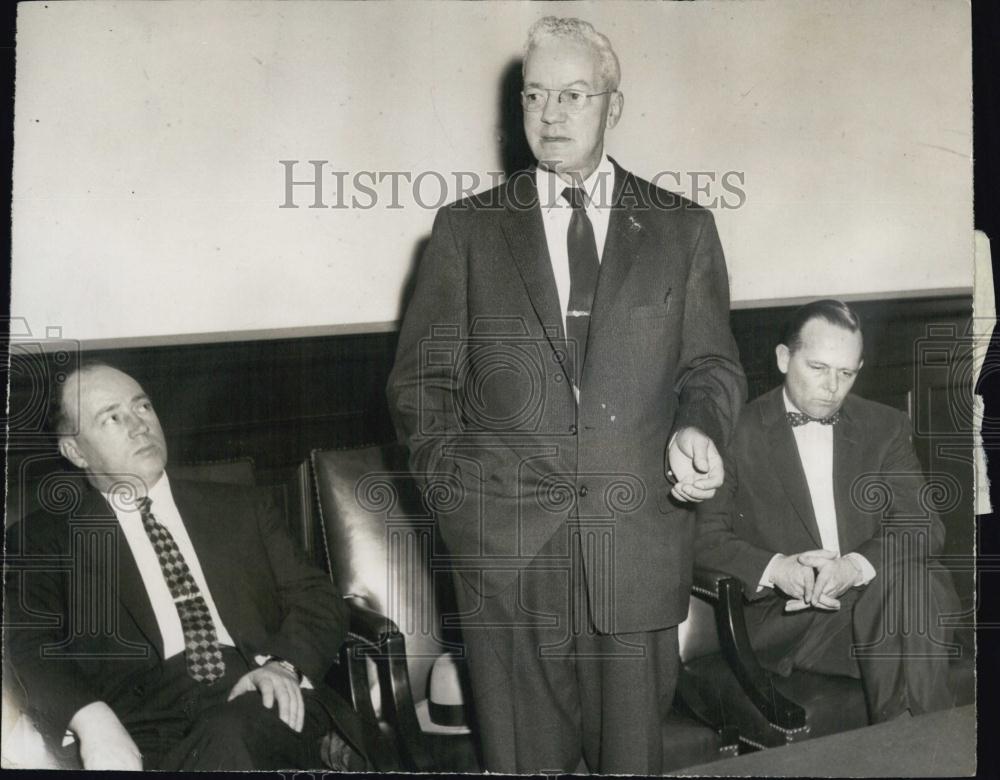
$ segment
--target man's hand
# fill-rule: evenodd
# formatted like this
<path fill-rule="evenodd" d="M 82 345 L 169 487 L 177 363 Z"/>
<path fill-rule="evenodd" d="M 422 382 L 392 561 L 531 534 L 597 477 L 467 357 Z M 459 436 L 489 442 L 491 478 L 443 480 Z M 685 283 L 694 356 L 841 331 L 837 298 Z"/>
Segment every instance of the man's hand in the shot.
<path fill-rule="evenodd" d="M 723 483 L 724 475 L 724 467 L 722 459 L 713 441 L 699 429 L 689 426 L 679 430 L 674 436 L 669 446 L 668 453 L 669 468 L 677 482 L 670 493 L 679 501 L 698 502 L 711 498 Z"/>
<path fill-rule="evenodd" d="M 770 577 L 772 584 L 784 593 L 797 601 L 789 602 L 786 606 L 786 611 L 794 611 L 804 608 L 812 598 L 814 590 L 815 575 L 812 567 L 803 564 L 794 556 L 778 555 L 772 564 Z"/>
<path fill-rule="evenodd" d="M 820 550 L 799 554 L 798 559 L 800 563 L 817 569 L 811 602 L 813 606 L 837 609 L 841 606 L 838 597 L 862 580 L 862 571 L 850 558 L 833 556 L 829 551 Z"/>
<path fill-rule="evenodd" d="M 83 707 L 75 713 L 68 726 L 78 739 L 81 762 L 85 770 L 119 770 L 138 771 L 142 769 L 142 761 L 140 751 L 118 718 L 108 705 L 102 701 L 96 701 Z"/>
<path fill-rule="evenodd" d="M 301 732 L 304 725 L 305 706 L 299 682 L 294 674 L 276 663 L 270 662 L 248 672 L 238 680 L 230 692 L 227 701 L 253 690 L 259 690 L 263 705 L 269 709 L 277 702 L 279 719 L 296 732 Z"/>

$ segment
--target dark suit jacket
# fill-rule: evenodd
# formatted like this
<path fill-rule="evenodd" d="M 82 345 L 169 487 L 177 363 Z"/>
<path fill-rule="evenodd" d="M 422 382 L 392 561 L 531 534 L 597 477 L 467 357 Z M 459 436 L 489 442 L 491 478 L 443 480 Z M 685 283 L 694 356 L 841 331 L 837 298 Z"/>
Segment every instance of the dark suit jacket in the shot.
<path fill-rule="evenodd" d="M 592 314 L 580 405 L 576 404 L 560 352 L 566 348 L 560 308 L 532 171 L 519 172 L 501 187 L 440 209 L 404 320 L 388 390 L 397 428 L 410 449 L 413 471 L 437 513 L 442 536 L 471 584 L 485 592 L 499 592 L 556 532 L 565 534 L 567 517 L 575 506 L 594 554 L 585 563 L 592 618 L 601 632 L 653 630 L 680 623 L 687 613 L 694 527 L 692 512 L 671 502 L 665 472 L 666 447 L 672 431 L 687 424 L 699 427 L 721 445 L 727 440 L 745 395 L 745 381 L 729 325 L 728 276 L 711 212 L 625 172 L 615 164 L 614 200 Z"/>
<path fill-rule="evenodd" d="M 726 482 L 724 489 L 698 509 L 697 564 L 739 576 L 749 599 L 772 595 L 771 588 L 755 593 L 764 569 L 775 553 L 791 555 L 822 546 L 807 484 L 791 426 L 787 422 L 780 386 L 747 405 L 740 418 L 726 461 Z M 879 572 L 882 566 L 882 548 L 887 516 L 928 524 L 930 553 L 938 553 L 943 545 L 944 529 L 939 517 L 922 501 L 923 473 L 911 442 L 908 416 L 890 407 L 849 394 L 842 408 L 842 420 L 834 426 L 833 455 L 834 494 L 841 554 L 858 551 Z"/>
<path fill-rule="evenodd" d="M 88 703 L 105 700 L 119 715 L 141 705 L 146 691 L 136 682 L 161 664 L 163 644 L 153 610 L 127 542 L 104 498 L 78 474 L 61 496 L 68 499 L 65 506 L 41 509 L 7 531 L 6 648 L 20 694 L 43 733 L 59 740 L 73 714 Z M 322 681 L 346 635 L 346 609 L 326 574 L 307 562 L 288 534 L 280 517 L 253 489 L 171 480 L 171 489 L 222 621 L 252 669 L 256 653 L 288 658 L 326 694 Z M 331 713 L 339 723 L 336 712 L 343 704 L 334 700 Z M 358 744 L 351 723 L 347 736 Z"/>

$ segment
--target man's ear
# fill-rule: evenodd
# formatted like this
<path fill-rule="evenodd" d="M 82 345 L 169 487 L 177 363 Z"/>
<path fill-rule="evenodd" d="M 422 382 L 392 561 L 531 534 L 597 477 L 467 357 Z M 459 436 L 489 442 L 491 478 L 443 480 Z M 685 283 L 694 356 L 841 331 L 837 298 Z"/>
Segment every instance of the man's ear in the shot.
<path fill-rule="evenodd" d="M 77 444 L 72 436 L 63 436 L 59 438 L 58 448 L 61 455 L 79 468 L 86 469 L 88 464 Z"/>
<path fill-rule="evenodd" d="M 784 344 L 778 344 L 775 350 L 777 365 L 782 374 L 786 374 L 787 372 L 791 353 L 788 347 Z"/>
<path fill-rule="evenodd" d="M 606 123 L 606 128 L 610 129 L 615 127 L 620 119 L 623 111 L 624 103 L 624 95 L 619 90 L 610 95 L 608 113 Z"/>

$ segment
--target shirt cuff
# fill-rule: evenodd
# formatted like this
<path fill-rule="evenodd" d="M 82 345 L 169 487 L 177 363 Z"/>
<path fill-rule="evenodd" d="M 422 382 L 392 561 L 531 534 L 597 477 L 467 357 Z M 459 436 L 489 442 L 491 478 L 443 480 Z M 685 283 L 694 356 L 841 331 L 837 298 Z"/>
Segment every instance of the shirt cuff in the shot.
<path fill-rule="evenodd" d="M 772 580 L 772 572 L 775 561 L 779 558 L 781 554 L 777 552 L 770 560 L 761 576 L 756 592 L 760 592 L 764 588 L 773 588 L 774 584 Z"/>
<path fill-rule="evenodd" d="M 257 665 L 262 666 L 272 659 L 272 655 L 257 654 L 253 659 L 259 664 Z M 308 677 L 303 674 L 300 683 L 300 688 L 307 690 L 313 690 L 315 689 Z"/>
<path fill-rule="evenodd" d="M 855 583 L 854 587 L 865 586 L 875 578 L 876 572 L 874 568 L 868 560 L 862 555 L 856 552 L 846 553 L 844 557 L 850 559 L 861 571 L 861 581 Z"/>

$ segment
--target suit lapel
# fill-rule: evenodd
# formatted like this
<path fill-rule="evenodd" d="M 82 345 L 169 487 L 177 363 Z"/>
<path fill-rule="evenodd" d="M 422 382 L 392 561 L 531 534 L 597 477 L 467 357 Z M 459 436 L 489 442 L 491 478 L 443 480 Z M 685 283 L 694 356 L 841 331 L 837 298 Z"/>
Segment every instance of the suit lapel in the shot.
<path fill-rule="evenodd" d="M 113 570 L 118 582 L 113 583 L 105 582 L 105 587 L 116 593 L 118 600 L 131 617 L 152 648 L 162 657 L 163 653 L 163 641 L 155 615 L 131 549 L 111 508 L 97 490 L 89 490 L 77 515 L 82 518 L 105 519 L 115 528 L 115 564 Z M 94 545 L 88 544 L 85 552 L 88 567 L 99 575 L 101 571 L 110 573 L 106 562 L 95 557 Z"/>
<path fill-rule="evenodd" d="M 236 584 L 233 575 L 232 545 L 240 543 L 225 520 L 232 508 L 222 503 L 209 491 L 200 489 L 198 485 L 178 481 L 170 483 L 173 498 L 199 562 L 206 583 L 219 615 L 235 643 L 245 633 L 240 622 L 241 604 L 245 610 L 246 596 Z"/>
<path fill-rule="evenodd" d="M 542 217 L 532 171 L 523 171 L 514 175 L 508 185 L 506 207 L 501 224 L 503 233 L 533 309 L 543 327 L 545 335 L 554 350 L 564 350 L 565 336 L 556 285 L 548 250 Z M 567 367 L 563 364 L 564 374 Z"/>
<path fill-rule="evenodd" d="M 784 420 L 784 408 L 781 388 L 777 388 L 770 397 L 762 412 L 765 417 L 764 424 L 766 428 L 769 448 L 768 452 L 777 474 L 790 503 L 816 545 L 816 549 L 822 548 L 822 543 L 805 475 L 799 455 L 796 441 L 790 425 Z"/>
<path fill-rule="evenodd" d="M 841 420 L 834 426 L 833 445 L 833 475 L 834 501 L 837 520 L 838 542 L 842 551 L 852 549 L 853 545 L 849 535 L 852 503 L 851 496 L 851 488 L 854 475 L 860 473 L 859 465 L 864 462 L 863 429 L 859 426 L 850 413 L 849 399 L 841 409 Z"/>
<path fill-rule="evenodd" d="M 642 229 L 641 219 L 637 216 L 638 190 L 634 178 L 612 161 L 615 169 L 615 176 L 612 201 L 613 205 L 609 219 L 608 231 L 602 256 L 600 273 L 591 316 L 589 340 L 611 319 L 608 315 L 616 302 L 620 291 L 639 254 L 648 231 Z"/>

